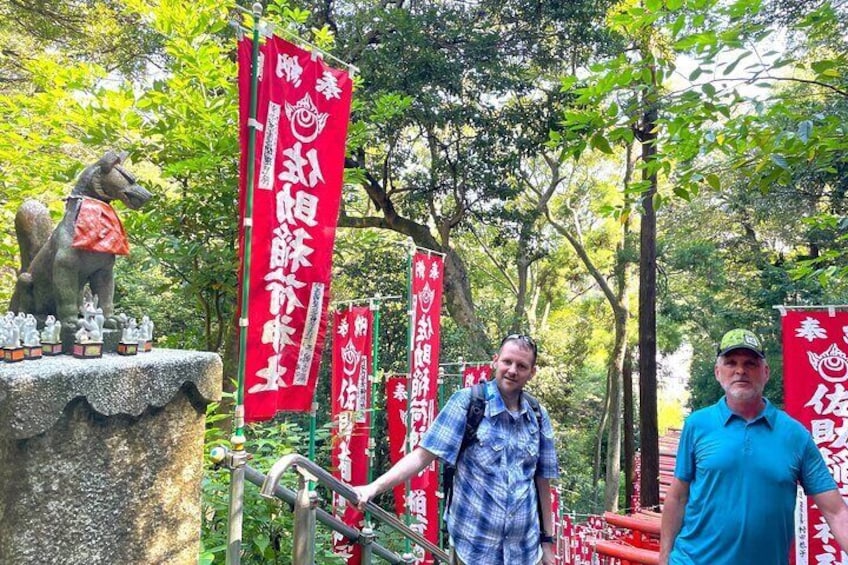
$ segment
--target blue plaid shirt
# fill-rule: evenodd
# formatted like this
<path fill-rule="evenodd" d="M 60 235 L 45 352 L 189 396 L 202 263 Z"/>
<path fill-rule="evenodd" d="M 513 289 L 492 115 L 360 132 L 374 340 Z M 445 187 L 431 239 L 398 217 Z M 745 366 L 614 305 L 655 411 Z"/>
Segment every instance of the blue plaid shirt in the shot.
<path fill-rule="evenodd" d="M 540 530 L 534 477 L 553 479 L 559 476 L 551 422 L 543 407 L 541 427 L 527 400 L 522 396 L 521 410 L 517 418 L 508 412 L 494 380 L 486 384 L 486 407 L 484 417 L 477 431 L 478 441 L 467 447 L 457 463 L 457 457 L 463 435 L 471 393 L 469 388 L 458 391 L 449 400 L 421 441 L 420 446 L 443 460 L 457 466 L 451 507 L 445 511 L 451 541 L 460 561 L 475 565 L 533 565 L 541 559 Z"/>

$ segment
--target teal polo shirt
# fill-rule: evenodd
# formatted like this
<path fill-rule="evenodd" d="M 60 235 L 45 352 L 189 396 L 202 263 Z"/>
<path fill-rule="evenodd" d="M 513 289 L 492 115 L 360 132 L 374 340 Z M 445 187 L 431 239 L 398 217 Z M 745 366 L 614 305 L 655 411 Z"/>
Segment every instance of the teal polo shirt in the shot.
<path fill-rule="evenodd" d="M 670 555 L 670 565 L 788 565 L 789 549 L 794 535 L 794 515 L 796 487 L 799 482 L 808 496 L 835 489 L 836 485 L 810 435 L 802 425 L 767 401 L 764 410 L 750 422 L 734 414 L 723 398 L 715 405 L 696 411 L 687 418 L 680 440 L 676 462 L 675 477 L 689 484 L 690 490 L 681 528 Z"/>

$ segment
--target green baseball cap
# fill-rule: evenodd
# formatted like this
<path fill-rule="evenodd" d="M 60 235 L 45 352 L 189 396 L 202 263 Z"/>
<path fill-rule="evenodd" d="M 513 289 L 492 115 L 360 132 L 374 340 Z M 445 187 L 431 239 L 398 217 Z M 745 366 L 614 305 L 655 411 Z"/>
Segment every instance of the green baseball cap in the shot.
<path fill-rule="evenodd" d="M 717 355 L 722 356 L 733 350 L 740 349 L 746 349 L 755 353 L 761 358 L 765 358 L 764 351 L 760 340 L 757 335 L 750 331 L 745 329 L 733 329 L 724 334 L 719 345 Z"/>

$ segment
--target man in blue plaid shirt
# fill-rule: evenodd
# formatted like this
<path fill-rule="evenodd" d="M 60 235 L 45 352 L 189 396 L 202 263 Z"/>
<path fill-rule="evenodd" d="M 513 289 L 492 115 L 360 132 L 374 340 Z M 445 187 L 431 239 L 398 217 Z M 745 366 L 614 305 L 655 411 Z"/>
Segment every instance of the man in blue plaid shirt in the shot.
<path fill-rule="evenodd" d="M 550 487 L 550 480 L 559 476 L 551 422 L 543 407 L 539 423 L 527 399 L 522 396 L 523 388 L 536 372 L 536 344 L 529 336 L 516 334 L 505 337 L 495 358 L 495 380 L 486 384 L 486 405 L 484 415 L 477 431 L 478 441 L 467 447 L 457 459 L 464 432 L 471 395 L 470 388 L 460 390 L 452 396 L 415 449 L 374 482 L 357 488 L 360 509 L 376 495 L 405 481 L 425 468 L 438 458 L 457 467 L 452 500 L 446 514 L 454 565 L 554 565 Z"/>

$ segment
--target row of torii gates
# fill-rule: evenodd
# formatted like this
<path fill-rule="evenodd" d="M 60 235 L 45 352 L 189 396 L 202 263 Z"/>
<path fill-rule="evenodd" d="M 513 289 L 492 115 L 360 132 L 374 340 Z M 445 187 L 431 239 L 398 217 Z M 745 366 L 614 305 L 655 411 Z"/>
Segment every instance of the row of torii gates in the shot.
<path fill-rule="evenodd" d="M 609 512 L 603 513 L 603 521 L 615 532 L 606 539 L 595 539 L 591 544 L 595 553 L 599 556 L 616 560 L 623 565 L 639 564 L 648 565 L 658 565 L 659 559 L 661 520 L 661 513 L 651 510 L 638 508 L 638 492 L 632 502 L 633 511 L 626 515 Z M 666 493 L 673 476 L 680 433 L 679 430 L 671 430 L 659 440 L 659 479 L 660 501 L 664 501 Z"/>

